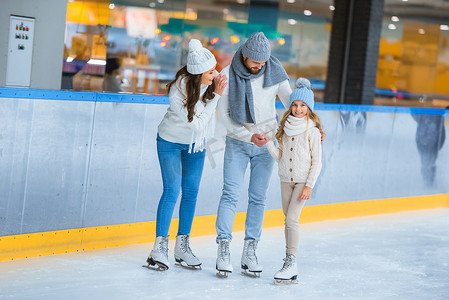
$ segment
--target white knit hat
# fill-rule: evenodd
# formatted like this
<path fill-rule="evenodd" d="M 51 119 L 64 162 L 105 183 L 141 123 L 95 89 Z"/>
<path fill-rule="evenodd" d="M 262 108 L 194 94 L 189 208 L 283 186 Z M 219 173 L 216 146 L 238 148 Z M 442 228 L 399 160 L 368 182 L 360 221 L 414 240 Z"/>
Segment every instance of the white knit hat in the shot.
<path fill-rule="evenodd" d="M 202 45 L 200 41 L 196 39 L 192 39 L 189 43 L 189 51 L 187 59 L 187 71 L 191 74 L 201 74 L 213 68 L 217 63 L 217 62 L 213 54 L 207 49 L 202 47 Z"/>

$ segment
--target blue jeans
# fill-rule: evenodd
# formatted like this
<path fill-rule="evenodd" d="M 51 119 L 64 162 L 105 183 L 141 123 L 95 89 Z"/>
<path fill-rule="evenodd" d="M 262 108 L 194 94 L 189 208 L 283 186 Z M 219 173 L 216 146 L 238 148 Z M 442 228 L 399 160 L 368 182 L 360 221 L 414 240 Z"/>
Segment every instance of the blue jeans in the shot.
<path fill-rule="evenodd" d="M 202 174 L 205 158 L 205 150 L 195 153 L 188 153 L 189 145 L 169 142 L 163 139 L 158 134 L 157 139 L 157 152 L 161 170 L 163 185 L 163 193 L 160 199 L 157 212 L 156 229 L 156 237 L 160 236 L 167 237 L 174 209 L 181 189 L 182 193 L 179 211 L 179 220 L 178 235 L 186 235 L 190 233 L 195 211 L 198 192 Z"/>
<path fill-rule="evenodd" d="M 259 241 L 261 236 L 265 207 L 266 193 L 273 168 L 274 162 L 265 145 L 260 148 L 254 144 L 243 142 L 226 136 L 226 145 L 224 157 L 223 178 L 224 183 L 223 190 L 218 209 L 216 225 L 217 235 L 217 241 L 221 239 L 232 240 L 232 232 L 235 215 L 236 206 L 240 197 L 241 185 L 243 181 L 248 164 L 250 164 L 250 179 L 248 191 L 248 205 L 245 226 L 245 240 L 252 239 Z"/>

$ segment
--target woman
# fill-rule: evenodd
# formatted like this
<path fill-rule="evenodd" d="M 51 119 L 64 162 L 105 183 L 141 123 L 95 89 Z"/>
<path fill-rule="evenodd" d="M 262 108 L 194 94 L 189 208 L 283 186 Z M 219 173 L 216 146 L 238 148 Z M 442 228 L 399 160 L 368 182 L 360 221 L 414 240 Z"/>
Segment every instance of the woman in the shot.
<path fill-rule="evenodd" d="M 187 65 L 178 71 L 174 80 L 167 85 L 169 96 L 170 105 L 163 119 L 158 128 L 157 149 L 163 183 L 163 193 L 158 205 L 156 225 L 156 241 L 147 261 L 149 265 L 157 265 L 159 270 L 167 270 L 169 265 L 168 256 L 168 233 L 173 211 L 181 188 L 182 194 L 179 212 L 179 224 L 174 254 L 176 262 L 189 267 L 200 267 L 201 262 L 192 252 L 189 246 L 189 236 L 194 216 L 196 203 L 205 157 L 204 149 L 208 138 L 213 136 L 215 124 L 215 112 L 218 101 L 227 83 L 225 76 L 218 76 L 215 68 L 217 63 L 215 58 L 209 50 L 202 47 L 200 41 L 192 39 L 189 44 L 189 49 Z"/>

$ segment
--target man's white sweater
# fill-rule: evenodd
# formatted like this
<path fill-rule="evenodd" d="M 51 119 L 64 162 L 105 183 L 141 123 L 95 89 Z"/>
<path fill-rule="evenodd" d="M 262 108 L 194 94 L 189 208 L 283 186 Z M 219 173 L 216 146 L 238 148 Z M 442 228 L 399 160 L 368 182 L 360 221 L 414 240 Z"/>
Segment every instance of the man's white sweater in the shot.
<path fill-rule="evenodd" d="M 263 133 L 273 140 L 277 127 L 275 101 L 278 95 L 285 107 L 288 107 L 289 101 L 289 97 L 292 91 L 290 86 L 288 80 L 282 82 L 273 86 L 264 88 L 263 86 L 264 80 L 264 75 L 255 78 L 251 79 L 251 84 L 253 96 L 255 120 L 255 124 L 248 123 L 242 124 L 233 121 L 230 116 L 229 105 L 229 85 L 225 88 L 218 104 L 219 119 L 226 127 L 228 136 L 244 142 L 251 143 L 251 136 L 256 133 Z M 229 65 L 222 70 L 221 74 L 226 75 L 229 79 Z"/>

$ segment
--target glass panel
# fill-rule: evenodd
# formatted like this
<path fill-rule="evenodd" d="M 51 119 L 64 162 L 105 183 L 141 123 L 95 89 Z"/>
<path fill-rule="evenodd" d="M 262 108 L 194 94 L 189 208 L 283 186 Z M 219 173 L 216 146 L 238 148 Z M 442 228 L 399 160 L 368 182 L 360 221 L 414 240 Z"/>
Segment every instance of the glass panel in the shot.
<path fill-rule="evenodd" d="M 293 81 L 300 76 L 309 78 L 317 92 L 317 99 L 321 99 L 326 75 L 332 13 L 331 0 L 307 1 L 255 1 L 243 0 L 222 2 L 210 0 L 154 1 L 133 0 L 127 1 L 71 1 L 68 6 L 65 45 L 63 89 L 103 91 L 104 86 L 103 82 L 118 77 L 121 90 L 134 93 L 164 94 L 166 84 L 174 78 L 178 69 L 185 65 L 188 51 L 188 42 L 193 38 L 198 39 L 216 55 L 219 71 L 230 63 L 235 52 L 253 32 L 263 31 L 270 41 L 273 53 L 283 64 Z M 104 75 L 114 65 L 122 65 L 111 77 Z"/>
<path fill-rule="evenodd" d="M 380 45 L 377 78 L 377 97 L 375 104 L 391 105 L 422 106 L 444 108 L 449 106 L 449 87 L 447 83 L 449 79 L 449 5 L 444 0 L 426 1 L 399 1 L 387 0 L 385 6 Z"/>

